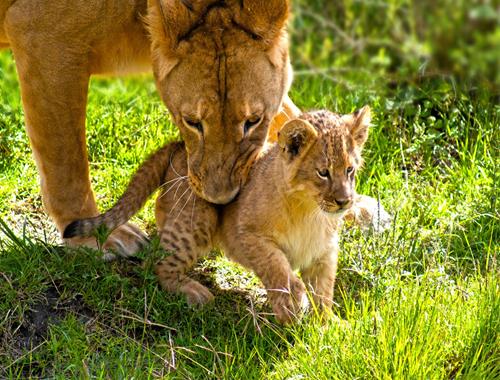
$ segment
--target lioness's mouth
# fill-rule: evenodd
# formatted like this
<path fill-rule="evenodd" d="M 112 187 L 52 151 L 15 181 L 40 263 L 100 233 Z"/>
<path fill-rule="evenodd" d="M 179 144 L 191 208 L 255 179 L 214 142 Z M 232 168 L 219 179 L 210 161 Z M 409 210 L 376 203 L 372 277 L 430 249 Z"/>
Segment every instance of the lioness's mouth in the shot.
<path fill-rule="evenodd" d="M 238 184 L 226 183 L 225 187 L 222 181 L 210 181 L 207 183 L 200 180 L 194 173 L 190 172 L 189 175 L 189 183 L 191 188 L 197 196 L 213 204 L 220 205 L 224 205 L 229 203 L 234 200 L 240 191 L 241 187 L 241 180 Z"/>
<path fill-rule="evenodd" d="M 226 192 L 223 194 L 216 194 L 215 196 L 211 196 L 204 193 L 203 196 L 204 199 L 211 203 L 222 205 L 227 204 L 234 200 L 238 194 L 240 190 L 239 186 L 235 188 L 230 192 Z"/>
<path fill-rule="evenodd" d="M 193 181 L 190 176 L 189 183 L 191 188 L 195 193 L 199 197 L 211 203 L 219 205 L 224 205 L 229 203 L 235 199 L 238 194 L 240 190 L 241 184 L 229 190 L 220 189 L 220 186 L 214 186 L 216 191 L 207 192 L 206 187 L 198 182 Z"/>

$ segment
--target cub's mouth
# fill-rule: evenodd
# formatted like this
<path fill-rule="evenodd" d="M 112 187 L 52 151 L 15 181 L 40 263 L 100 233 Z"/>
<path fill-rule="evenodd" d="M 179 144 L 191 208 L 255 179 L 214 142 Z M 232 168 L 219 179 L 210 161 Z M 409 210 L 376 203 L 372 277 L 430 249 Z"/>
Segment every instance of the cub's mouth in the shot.
<path fill-rule="evenodd" d="M 334 203 L 330 203 L 322 202 L 320 205 L 320 209 L 324 212 L 329 215 L 336 216 L 341 216 L 347 212 L 352 207 L 353 203 L 353 202 L 352 200 L 344 204 L 340 205 Z"/>

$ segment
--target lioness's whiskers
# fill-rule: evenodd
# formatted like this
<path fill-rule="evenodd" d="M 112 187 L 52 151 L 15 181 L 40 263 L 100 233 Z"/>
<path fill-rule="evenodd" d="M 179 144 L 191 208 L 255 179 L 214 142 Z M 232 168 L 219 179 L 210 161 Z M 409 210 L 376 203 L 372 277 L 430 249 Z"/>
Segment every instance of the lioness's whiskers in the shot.
<path fill-rule="evenodd" d="M 174 194 L 174 199 L 178 198 L 177 197 L 177 194 L 179 189 L 182 184 L 182 182 L 179 182 L 177 186 L 176 190 Z"/>
<path fill-rule="evenodd" d="M 191 216 L 191 230 L 193 230 L 193 225 L 194 213 L 196 201 L 197 197 L 195 196 L 194 195 L 193 204 Z"/>
<path fill-rule="evenodd" d="M 186 206 L 193 195 L 192 189 L 186 201 L 181 209 L 177 215 L 175 219 L 176 221 L 177 219 L 180 215 Z"/>
<path fill-rule="evenodd" d="M 177 206 L 179 202 L 184 196 L 188 191 L 189 191 L 193 192 L 192 191 L 190 187 L 188 187 L 180 196 L 174 205 L 171 209 L 169 213 L 169 216 L 172 212 Z M 175 200 L 175 195 L 174 198 Z"/>
<path fill-rule="evenodd" d="M 188 178 L 188 176 L 181 176 L 177 177 L 168 181 L 164 182 L 159 188 L 160 189 L 164 187 L 170 183 L 180 180 L 183 180 Z"/>
<path fill-rule="evenodd" d="M 178 189 L 180 185 L 187 177 L 185 178 L 176 178 L 176 182 L 175 182 L 163 193 L 158 197 L 161 198 L 168 194 L 176 185 L 178 185 L 177 188 Z"/>
<path fill-rule="evenodd" d="M 171 155 L 169 161 L 169 166 L 171 167 L 173 172 L 179 177 L 181 176 L 176 170 L 172 163 L 172 156 L 174 155 Z"/>

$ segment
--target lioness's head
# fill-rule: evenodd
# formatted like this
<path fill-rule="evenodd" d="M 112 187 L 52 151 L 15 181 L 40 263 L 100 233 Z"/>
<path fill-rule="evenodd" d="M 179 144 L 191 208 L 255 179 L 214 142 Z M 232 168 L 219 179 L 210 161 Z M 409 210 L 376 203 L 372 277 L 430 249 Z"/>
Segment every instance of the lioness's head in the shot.
<path fill-rule="evenodd" d="M 332 214 L 339 214 L 351 207 L 355 193 L 355 172 L 362 165 L 361 152 L 368 135 L 368 129 L 370 121 L 370 108 L 366 106 L 351 114 L 341 115 L 326 111 L 318 111 L 307 113 L 285 124 L 279 133 L 278 141 L 283 155 L 285 170 L 288 175 L 287 180 L 291 189 L 296 189 L 304 194 L 304 197 L 311 201 L 325 212 Z"/>
<path fill-rule="evenodd" d="M 189 180 L 194 191 L 201 197 L 211 202 L 221 204 L 227 203 L 235 197 L 245 179 L 251 164 L 265 142 L 270 121 L 277 112 L 291 82 L 287 34 L 285 29 L 289 5 L 287 0 L 149 0 L 148 21 L 152 42 L 152 53 L 154 73 L 161 96 L 179 128 L 188 153 Z"/>

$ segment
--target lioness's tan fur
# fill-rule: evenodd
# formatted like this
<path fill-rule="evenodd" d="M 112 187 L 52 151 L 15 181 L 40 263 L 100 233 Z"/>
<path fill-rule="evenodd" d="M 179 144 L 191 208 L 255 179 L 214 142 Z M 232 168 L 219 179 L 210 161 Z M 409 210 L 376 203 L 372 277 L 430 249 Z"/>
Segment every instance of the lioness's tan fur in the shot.
<path fill-rule="evenodd" d="M 187 147 L 190 183 L 198 195 L 213 202 L 226 203 L 235 196 L 248 171 L 249 165 L 265 141 L 270 123 L 282 104 L 287 112 L 298 110 L 286 97 L 291 78 L 286 30 L 289 0 L 227 0 L 223 2 L 212 0 L 74 0 L 0 0 L 0 47 L 11 47 L 19 76 L 27 130 L 40 175 L 43 200 L 47 210 L 61 231 L 71 220 L 94 216 L 98 213 L 90 183 L 85 140 L 85 112 L 90 75 L 150 70 L 152 64 L 160 93 L 179 128 Z M 124 225 L 110 236 L 105 246 L 127 255 L 137 250 L 143 239 L 142 231 L 131 225 Z M 203 124 L 203 135 L 186 124 L 186 118 L 195 119 Z M 244 125 L 249 119 L 260 121 L 245 136 Z M 72 239 L 67 243 L 93 245 L 92 239 Z"/>

